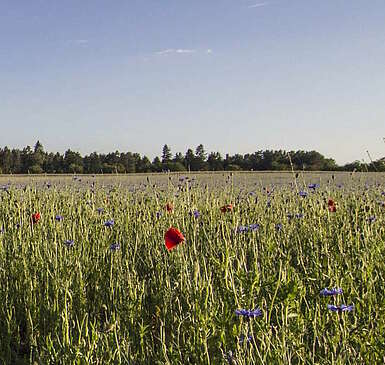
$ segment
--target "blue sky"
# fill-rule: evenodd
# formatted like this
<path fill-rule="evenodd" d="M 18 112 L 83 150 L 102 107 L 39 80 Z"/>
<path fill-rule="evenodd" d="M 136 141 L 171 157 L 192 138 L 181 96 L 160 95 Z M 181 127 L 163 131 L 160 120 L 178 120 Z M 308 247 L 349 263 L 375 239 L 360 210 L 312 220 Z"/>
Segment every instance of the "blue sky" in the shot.
<path fill-rule="evenodd" d="M 202 142 L 208 151 L 249 153 L 261 149 L 292 149 L 317 150 L 340 163 L 367 158 L 366 149 L 374 159 L 385 156 L 385 63 L 385 2 L 381 0 L 260 0 L 156 0 L 91 0 L 2 0 L 0 6 L 0 146 L 19 147 L 33 145 L 38 138 L 47 150 L 64 152 L 67 147 L 82 153 L 120 151 L 138 152 L 151 158 L 161 154 L 163 143 L 171 146 L 173 153 L 195 147 Z"/>

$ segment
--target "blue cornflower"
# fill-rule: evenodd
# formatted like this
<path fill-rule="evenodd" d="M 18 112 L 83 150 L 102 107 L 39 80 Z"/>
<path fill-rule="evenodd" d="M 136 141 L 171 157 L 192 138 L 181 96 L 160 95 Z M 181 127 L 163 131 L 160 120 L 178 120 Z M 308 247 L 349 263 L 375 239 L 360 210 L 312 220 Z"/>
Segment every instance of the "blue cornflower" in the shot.
<path fill-rule="evenodd" d="M 118 243 L 114 243 L 110 245 L 110 249 L 111 251 L 115 251 L 120 250 L 120 244 Z"/>
<path fill-rule="evenodd" d="M 246 226 L 240 225 L 242 226 L 238 226 L 237 231 L 239 233 L 243 233 L 248 231 L 248 227 Z"/>
<path fill-rule="evenodd" d="M 246 226 L 242 225 L 237 228 L 237 232 L 240 233 L 244 233 L 250 231 L 255 231 L 259 229 L 260 225 L 258 224 L 252 224 L 248 226 Z"/>
<path fill-rule="evenodd" d="M 376 221 L 376 217 L 375 216 L 371 216 L 366 220 L 370 223 L 374 223 L 372 222 Z"/>
<path fill-rule="evenodd" d="M 307 197 L 308 193 L 305 191 L 301 191 L 297 194 L 300 194 L 298 195 L 304 198 Z"/>
<path fill-rule="evenodd" d="M 332 311 L 335 312 L 341 313 L 342 312 L 349 312 L 353 310 L 354 308 L 354 304 L 350 305 L 347 305 L 343 304 L 339 306 L 332 305 L 328 305 L 327 308 Z"/>
<path fill-rule="evenodd" d="M 321 185 L 317 184 L 309 184 L 308 187 L 309 189 L 313 189 L 315 192 L 315 189 L 319 187 Z"/>
<path fill-rule="evenodd" d="M 74 245 L 74 241 L 72 240 L 67 240 L 63 243 L 68 247 L 73 247 Z"/>
<path fill-rule="evenodd" d="M 100 214 L 104 213 L 104 208 L 97 208 L 97 212 Z"/>
<path fill-rule="evenodd" d="M 112 227 L 114 224 L 114 220 L 107 220 L 104 224 L 105 227 Z"/>
<path fill-rule="evenodd" d="M 275 227 L 276 231 L 280 231 L 282 228 L 283 227 L 281 223 L 279 223 L 275 225 Z"/>
<path fill-rule="evenodd" d="M 61 215 L 56 215 L 55 218 L 55 220 L 59 222 L 63 220 L 63 216 Z"/>
<path fill-rule="evenodd" d="M 240 335 L 239 339 L 239 343 L 242 344 L 244 342 L 248 343 L 252 341 L 253 341 L 253 337 L 252 335 L 248 335 L 246 336 L 242 334 L 243 335 Z"/>
<path fill-rule="evenodd" d="M 258 224 L 250 224 L 252 225 L 248 225 L 250 226 L 248 227 L 250 231 L 255 231 L 259 229 L 260 225 Z"/>
<path fill-rule="evenodd" d="M 321 290 L 320 293 L 321 296 L 332 296 L 340 294 L 344 293 L 343 292 L 341 288 L 335 288 L 329 289 L 325 288 Z"/>
<path fill-rule="evenodd" d="M 262 316 L 262 312 L 260 308 L 257 308 L 253 310 L 249 310 L 243 309 L 235 310 L 235 314 L 239 316 L 243 316 L 247 318 L 252 318 Z"/>
<path fill-rule="evenodd" d="M 196 219 L 199 218 L 200 214 L 201 213 L 197 210 L 195 210 L 194 209 L 193 214 Z"/>

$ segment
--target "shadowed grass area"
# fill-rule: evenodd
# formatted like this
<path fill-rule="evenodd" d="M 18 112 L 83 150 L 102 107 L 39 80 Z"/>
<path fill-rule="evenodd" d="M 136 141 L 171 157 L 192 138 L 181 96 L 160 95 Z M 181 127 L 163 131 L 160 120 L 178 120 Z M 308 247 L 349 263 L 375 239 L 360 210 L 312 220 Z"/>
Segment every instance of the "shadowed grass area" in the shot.
<path fill-rule="evenodd" d="M 88 176 L 59 178 L 43 177 L 14 180 L 0 191 L 0 339 L 0 363 L 11 364 L 285 364 L 372 364 L 384 362 L 385 342 L 384 260 L 385 246 L 384 206 L 385 176 L 380 174 L 300 174 L 295 181 L 291 174 L 264 175 L 256 174 L 172 175 L 104 178 Z M 172 251 L 166 251 L 163 234 L 171 226 L 178 228 L 187 240 Z M 262 316 L 248 319 L 235 314 L 235 309 L 262 309 Z M 327 304 L 354 304 L 354 311 L 341 313 L 328 311 Z M 320 289 L 342 287 L 343 295 L 320 297 Z M 328 211 L 328 198 L 335 200 L 337 209 L 335 213 Z M 41 218 L 35 225 L 31 221 L 31 213 L 40 212 Z M 232 203 L 233 210 L 222 214 L 220 207 Z M 169 212 L 164 208 L 171 202 L 174 210 Z M 104 226 L 107 220 L 115 221 L 111 227 Z M 113 243 L 119 243 L 120 249 L 110 249 Z M 311 183 L 320 184 L 315 188 L 308 188 Z M 61 221 L 55 219 L 56 214 L 64 217 Z M 254 228 L 239 230 L 240 225 Z M 68 240 L 74 241 L 73 246 L 64 243 Z"/>

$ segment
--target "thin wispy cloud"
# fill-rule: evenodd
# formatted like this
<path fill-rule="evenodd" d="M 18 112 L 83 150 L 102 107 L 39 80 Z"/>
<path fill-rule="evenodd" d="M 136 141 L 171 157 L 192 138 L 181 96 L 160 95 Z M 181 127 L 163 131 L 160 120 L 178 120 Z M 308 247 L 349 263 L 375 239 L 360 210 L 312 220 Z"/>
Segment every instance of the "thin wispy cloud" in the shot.
<path fill-rule="evenodd" d="M 157 56 L 158 55 L 177 54 L 189 54 L 194 53 L 197 51 L 194 49 L 166 49 L 156 52 Z"/>
<path fill-rule="evenodd" d="M 268 2 L 261 2 L 263 3 L 258 3 L 250 5 L 247 8 L 251 9 L 249 8 L 256 8 L 263 7 L 269 4 Z"/>
<path fill-rule="evenodd" d="M 177 48 L 176 53 L 195 53 L 196 51 L 192 49 L 178 49 Z"/>
<path fill-rule="evenodd" d="M 70 39 L 72 40 L 68 40 L 67 43 L 70 44 L 76 45 L 80 45 L 84 46 L 89 44 L 89 40 L 87 39 Z"/>
<path fill-rule="evenodd" d="M 166 50 L 157 51 L 156 54 L 161 55 L 172 53 L 175 51 L 172 49 L 164 49 Z"/>

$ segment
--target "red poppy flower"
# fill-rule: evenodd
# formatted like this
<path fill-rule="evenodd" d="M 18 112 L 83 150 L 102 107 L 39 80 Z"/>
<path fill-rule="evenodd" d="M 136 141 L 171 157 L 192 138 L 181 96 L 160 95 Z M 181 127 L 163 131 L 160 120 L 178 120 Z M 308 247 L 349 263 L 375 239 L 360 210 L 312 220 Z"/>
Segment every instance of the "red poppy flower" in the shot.
<path fill-rule="evenodd" d="M 329 199 L 328 202 L 328 210 L 331 212 L 336 212 L 336 207 L 335 202 L 331 199 Z"/>
<path fill-rule="evenodd" d="M 229 204 L 222 206 L 220 209 L 222 213 L 230 212 L 234 209 L 233 208 L 232 204 Z"/>
<path fill-rule="evenodd" d="M 32 214 L 31 219 L 32 219 L 32 223 L 35 224 L 39 222 L 37 221 L 39 221 L 41 217 L 39 212 L 35 212 L 37 213 Z"/>
<path fill-rule="evenodd" d="M 176 247 L 179 244 L 184 241 L 185 241 L 185 237 L 183 235 L 178 229 L 172 227 L 168 229 L 168 230 L 165 234 L 164 239 L 165 237 L 165 244 L 167 248 L 169 251 Z"/>
<path fill-rule="evenodd" d="M 173 209 L 173 205 L 171 203 L 167 203 L 165 207 L 168 212 L 171 212 Z"/>

